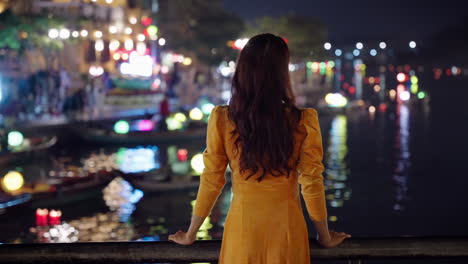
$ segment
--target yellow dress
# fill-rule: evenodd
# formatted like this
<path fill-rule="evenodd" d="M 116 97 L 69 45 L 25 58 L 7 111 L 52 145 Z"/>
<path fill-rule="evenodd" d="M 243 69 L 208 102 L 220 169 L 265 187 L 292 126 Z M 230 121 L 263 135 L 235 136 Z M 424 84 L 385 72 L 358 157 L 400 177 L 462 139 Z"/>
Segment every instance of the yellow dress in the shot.
<path fill-rule="evenodd" d="M 232 171 L 232 187 L 233 197 L 225 224 L 221 250 L 218 264 L 310 264 L 308 232 L 301 205 L 299 193 L 302 193 L 309 215 L 313 219 L 319 221 L 327 218 L 327 214 L 322 173 L 324 168 L 322 163 L 323 151 L 317 112 L 311 108 L 303 108 L 298 131 L 295 135 L 296 142 L 293 157 L 289 161 L 297 167 L 288 177 L 274 177 L 267 174 L 260 183 L 256 180 L 260 172 L 245 181 L 248 171 L 240 174 L 239 156 L 234 150 L 234 138 L 231 139 L 230 131 L 234 128 L 234 123 L 228 119 L 226 105 L 214 107 L 209 119 L 206 142 L 206 148 L 203 153 L 203 157 L 205 168 L 201 176 L 199 188 L 193 214 L 202 217 L 208 216 L 225 183 L 225 173 L 228 163 Z"/>

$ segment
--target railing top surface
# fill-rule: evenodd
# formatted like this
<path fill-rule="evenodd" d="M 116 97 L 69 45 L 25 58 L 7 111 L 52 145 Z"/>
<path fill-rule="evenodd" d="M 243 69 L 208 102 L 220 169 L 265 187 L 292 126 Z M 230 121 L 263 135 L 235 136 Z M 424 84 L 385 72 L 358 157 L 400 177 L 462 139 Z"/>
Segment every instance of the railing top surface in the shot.
<path fill-rule="evenodd" d="M 211 240 L 209 241 L 198 241 L 190 246 L 182 246 L 168 241 L 154 242 L 113 242 L 91 243 L 54 244 L 0 244 L 0 263 L 114 263 L 186 262 L 209 261 L 217 261 L 222 240 Z M 381 258 L 468 258 L 468 237 L 442 238 L 411 238 L 351 238 L 338 247 L 330 249 L 320 248 L 315 241 L 310 241 L 311 259 L 358 259 Z"/>

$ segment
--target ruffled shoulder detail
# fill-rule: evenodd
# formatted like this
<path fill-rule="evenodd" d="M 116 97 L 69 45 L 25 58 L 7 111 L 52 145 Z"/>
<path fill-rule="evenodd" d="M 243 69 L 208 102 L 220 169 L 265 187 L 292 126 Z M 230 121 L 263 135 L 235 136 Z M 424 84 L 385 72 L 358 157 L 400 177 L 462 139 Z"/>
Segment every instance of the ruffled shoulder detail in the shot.
<path fill-rule="evenodd" d="M 312 108 L 305 108 L 301 109 L 301 113 L 302 113 L 300 122 L 299 123 L 300 125 L 304 125 L 305 126 L 307 131 L 309 132 L 312 128 L 312 130 L 317 130 L 318 124 L 318 114 L 316 110 Z"/>

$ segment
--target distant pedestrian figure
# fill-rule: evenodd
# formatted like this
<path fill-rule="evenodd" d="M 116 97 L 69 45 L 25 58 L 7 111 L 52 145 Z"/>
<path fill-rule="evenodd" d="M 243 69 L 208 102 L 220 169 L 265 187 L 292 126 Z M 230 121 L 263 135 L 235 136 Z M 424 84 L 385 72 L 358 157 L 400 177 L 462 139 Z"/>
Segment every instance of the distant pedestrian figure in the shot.
<path fill-rule="evenodd" d="M 159 124 L 158 126 L 160 131 L 167 131 L 167 124 L 166 122 L 167 118 L 170 114 L 170 110 L 168 96 L 169 95 L 165 94 L 163 99 L 160 103 L 160 107 L 159 111 L 160 117 Z"/>
<path fill-rule="evenodd" d="M 59 88 L 59 97 L 58 104 L 59 109 L 62 109 L 69 90 L 71 86 L 71 80 L 67 72 L 64 68 L 61 68 L 59 72 L 59 81 L 60 85 Z"/>
<path fill-rule="evenodd" d="M 169 240 L 185 245 L 191 244 L 195 241 L 199 228 L 210 213 L 216 200 L 225 184 L 225 172 L 228 163 L 232 171 L 232 201 L 225 223 L 221 250 L 218 264 L 309 264 L 310 260 L 308 231 L 301 207 L 300 192 L 304 198 L 308 213 L 314 224 L 319 235 L 318 242 L 326 248 L 337 246 L 350 234 L 328 230 L 326 204 L 322 172 L 324 168 L 322 162 L 323 154 L 322 141 L 317 112 L 311 108 L 300 109 L 296 107 L 289 77 L 289 51 L 284 39 L 271 34 L 262 34 L 251 38 L 239 55 L 237 66 L 232 82 L 232 97 L 228 105 L 217 106 L 212 110 L 208 124 L 206 142 L 206 148 L 203 153 L 204 170 L 200 177 L 200 184 L 190 226 L 187 232 L 179 231 L 169 236 Z"/>

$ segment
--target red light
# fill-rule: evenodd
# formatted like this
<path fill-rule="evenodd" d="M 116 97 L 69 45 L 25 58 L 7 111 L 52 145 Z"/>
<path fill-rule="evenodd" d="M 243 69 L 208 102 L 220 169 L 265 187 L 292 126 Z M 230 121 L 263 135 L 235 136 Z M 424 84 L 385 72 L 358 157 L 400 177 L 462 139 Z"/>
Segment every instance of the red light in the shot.
<path fill-rule="evenodd" d="M 350 86 L 349 89 L 349 93 L 351 94 L 355 94 L 355 87 L 354 86 Z"/>
<path fill-rule="evenodd" d="M 36 210 L 36 226 L 47 226 L 48 224 L 48 217 L 49 211 L 46 209 L 40 209 L 40 208 Z"/>
<path fill-rule="evenodd" d="M 451 76 L 452 75 L 452 71 L 450 69 L 446 69 L 446 74 L 447 76 Z"/>
<path fill-rule="evenodd" d="M 179 149 L 177 152 L 177 157 L 180 162 L 182 162 L 187 161 L 187 157 L 188 153 L 187 149 Z"/>
<path fill-rule="evenodd" d="M 385 112 L 387 109 L 387 105 L 385 103 L 381 103 L 379 106 L 379 111 L 381 112 Z"/>
<path fill-rule="evenodd" d="M 397 87 L 397 92 L 400 93 L 406 90 L 406 86 L 402 84 L 399 84 Z"/>
<path fill-rule="evenodd" d="M 379 77 L 375 77 L 375 83 L 380 83 L 380 78 Z"/>
<path fill-rule="evenodd" d="M 146 17 L 142 18 L 142 21 L 141 21 L 144 26 L 148 26 L 152 24 L 153 22 L 152 18 L 148 17 Z"/>
<path fill-rule="evenodd" d="M 349 83 L 345 82 L 343 85 L 344 90 L 345 89 L 348 89 L 349 87 Z"/>
<path fill-rule="evenodd" d="M 288 44 L 288 39 L 284 37 L 281 38 L 285 41 L 286 44 Z"/>
<path fill-rule="evenodd" d="M 345 77 L 342 73 L 340 76 L 340 81 L 344 81 Z"/>
<path fill-rule="evenodd" d="M 405 65 L 404 67 L 404 71 L 408 73 L 411 69 L 410 65 Z"/>
<path fill-rule="evenodd" d="M 397 76 L 397 80 L 400 82 L 404 82 L 408 79 L 407 78 L 406 74 L 402 73 L 398 73 Z"/>

